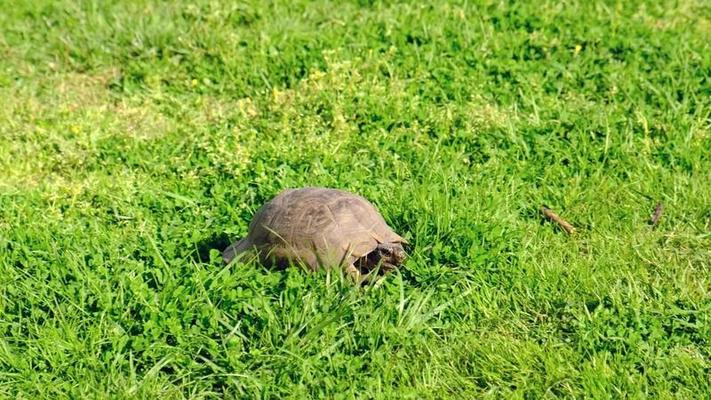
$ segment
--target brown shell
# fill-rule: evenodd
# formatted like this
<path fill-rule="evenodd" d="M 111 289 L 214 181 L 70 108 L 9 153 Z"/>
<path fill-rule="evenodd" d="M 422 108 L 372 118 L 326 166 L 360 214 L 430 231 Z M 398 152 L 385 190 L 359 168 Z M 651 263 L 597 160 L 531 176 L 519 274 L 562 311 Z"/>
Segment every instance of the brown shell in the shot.
<path fill-rule="evenodd" d="M 224 262 L 230 262 L 235 256 L 255 249 L 262 263 L 284 266 L 292 262 L 302 262 L 314 270 L 321 266 L 349 265 L 359 258 L 373 251 L 379 243 L 407 243 L 405 239 L 398 235 L 389 227 L 373 205 L 362 197 L 342 190 L 323 188 L 286 189 L 263 206 L 253 217 L 247 237 L 234 243 L 223 252 Z"/>

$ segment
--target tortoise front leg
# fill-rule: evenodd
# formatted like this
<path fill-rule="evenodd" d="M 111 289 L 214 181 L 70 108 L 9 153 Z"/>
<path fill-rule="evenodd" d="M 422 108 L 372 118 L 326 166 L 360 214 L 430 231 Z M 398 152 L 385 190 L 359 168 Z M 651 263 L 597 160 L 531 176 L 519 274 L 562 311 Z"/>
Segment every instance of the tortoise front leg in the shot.
<path fill-rule="evenodd" d="M 345 271 L 347 276 L 356 283 L 362 283 L 362 281 L 363 277 L 361 273 L 353 264 L 349 264 L 346 268 Z"/>
<path fill-rule="evenodd" d="M 347 276 L 355 283 L 362 285 L 371 283 L 375 281 L 375 287 L 379 286 L 383 283 L 385 276 L 380 277 L 375 273 L 373 273 L 377 271 L 372 271 L 368 273 L 363 273 L 357 268 L 351 264 L 346 267 L 345 271 Z"/>

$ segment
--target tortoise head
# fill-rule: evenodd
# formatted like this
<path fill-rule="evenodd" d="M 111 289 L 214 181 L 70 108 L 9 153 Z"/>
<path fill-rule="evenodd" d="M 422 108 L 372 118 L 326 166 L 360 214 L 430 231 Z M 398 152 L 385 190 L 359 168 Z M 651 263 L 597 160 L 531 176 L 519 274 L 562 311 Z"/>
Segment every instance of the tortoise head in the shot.
<path fill-rule="evenodd" d="M 368 256 L 368 261 L 370 265 L 370 269 L 374 268 L 379 264 L 382 271 L 384 272 L 388 272 L 395 269 L 403 263 L 407 256 L 402 244 L 398 243 L 380 243 Z"/>

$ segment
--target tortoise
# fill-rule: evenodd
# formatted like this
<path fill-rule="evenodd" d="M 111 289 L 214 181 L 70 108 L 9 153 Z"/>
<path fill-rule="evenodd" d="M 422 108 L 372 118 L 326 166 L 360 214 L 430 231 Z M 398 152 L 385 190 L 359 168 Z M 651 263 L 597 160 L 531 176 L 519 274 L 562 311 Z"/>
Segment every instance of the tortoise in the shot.
<path fill-rule="evenodd" d="M 226 264 L 241 254 L 252 254 L 265 266 L 285 267 L 291 264 L 303 264 L 311 270 L 335 267 L 344 268 L 347 274 L 356 280 L 362 280 L 377 268 L 383 273 L 391 271 L 400 266 L 406 257 L 404 246 L 409 243 L 390 228 L 374 206 L 363 197 L 343 190 L 317 187 L 284 190 L 258 210 L 253 217 L 246 237 L 231 244 L 221 253 Z"/>

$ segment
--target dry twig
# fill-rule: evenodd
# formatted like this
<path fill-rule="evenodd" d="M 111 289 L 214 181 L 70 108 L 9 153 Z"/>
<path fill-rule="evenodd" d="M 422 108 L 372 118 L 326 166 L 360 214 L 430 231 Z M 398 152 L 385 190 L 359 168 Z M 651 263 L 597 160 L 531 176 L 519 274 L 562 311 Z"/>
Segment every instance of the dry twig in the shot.
<path fill-rule="evenodd" d="M 562 218 L 545 205 L 540 208 L 541 213 L 547 218 L 552 221 L 556 223 L 567 233 L 571 235 L 575 232 L 575 228 L 568 222 Z"/>
<path fill-rule="evenodd" d="M 663 207 L 664 209 L 662 202 L 658 202 L 655 207 L 654 211 L 649 221 L 649 223 L 654 229 L 658 224 L 660 219 L 663 212 Z"/>

